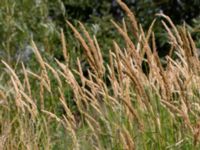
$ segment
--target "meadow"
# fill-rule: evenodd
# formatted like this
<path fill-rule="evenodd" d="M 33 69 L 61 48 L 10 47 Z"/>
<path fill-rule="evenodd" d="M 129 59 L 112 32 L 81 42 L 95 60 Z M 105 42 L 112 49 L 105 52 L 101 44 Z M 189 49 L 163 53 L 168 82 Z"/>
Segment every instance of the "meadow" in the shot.
<path fill-rule="evenodd" d="M 99 150 L 107 149 L 118 150 L 149 150 L 153 149 L 160 150 L 167 149 L 171 150 L 178 149 L 199 149 L 200 131 L 200 62 L 197 47 L 188 29 L 184 24 L 177 27 L 169 17 L 161 13 L 157 14 L 146 32 L 144 31 L 140 23 L 137 22 L 133 12 L 120 0 L 116 0 L 125 13 L 127 17 L 120 23 L 111 20 L 110 25 L 114 27 L 119 36 L 112 39 L 112 48 L 102 51 L 97 38 L 88 32 L 84 24 L 80 22 L 76 26 L 69 21 L 65 21 L 75 42 L 80 44 L 81 52 L 70 49 L 66 39 L 67 38 L 63 30 L 59 31 L 60 45 L 59 49 L 62 56 L 63 60 L 52 57 L 48 57 L 32 38 L 30 46 L 34 55 L 29 65 L 17 58 L 16 64 L 11 63 L 11 59 L 1 59 L 0 88 L 0 149 L 11 150 L 19 149 L 22 150 L 52 149 Z M 167 36 L 166 42 L 170 45 L 169 53 L 163 58 L 159 57 L 157 50 L 154 28 L 155 22 L 161 22 L 165 33 Z M 51 41 L 49 47 L 54 48 L 53 41 Z"/>

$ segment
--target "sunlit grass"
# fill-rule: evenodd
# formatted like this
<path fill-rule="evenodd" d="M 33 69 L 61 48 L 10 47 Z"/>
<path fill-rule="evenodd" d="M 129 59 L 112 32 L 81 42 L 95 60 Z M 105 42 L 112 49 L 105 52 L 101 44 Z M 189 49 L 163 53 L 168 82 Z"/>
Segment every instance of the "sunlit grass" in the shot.
<path fill-rule="evenodd" d="M 113 38 L 113 45 L 112 49 L 107 51 L 108 61 L 102 56 L 102 51 L 95 36 L 91 36 L 85 28 L 83 24 L 79 23 L 81 32 L 71 23 L 67 21 L 68 25 L 74 33 L 76 38 L 80 43 L 83 48 L 83 57 L 89 66 L 86 73 L 79 58 L 72 58 L 76 60 L 76 65 L 70 63 L 70 54 L 64 34 L 61 29 L 61 44 L 64 61 L 61 61 L 57 59 L 49 60 L 45 58 L 35 42 L 31 41 L 31 46 L 33 50 L 36 67 L 32 69 L 22 62 L 18 62 L 17 69 L 13 67 L 6 61 L 1 61 L 4 71 L 1 75 L 0 82 L 0 149 L 131 149 L 195 149 L 199 149 L 199 144 L 200 126 L 199 122 L 200 106 L 199 100 L 200 96 L 200 64 L 195 44 L 185 26 L 176 28 L 171 19 L 163 14 L 156 15 L 162 18 L 163 27 L 168 35 L 168 41 L 171 45 L 171 49 L 170 54 L 165 57 L 166 64 L 163 66 L 157 52 L 153 29 L 155 21 L 153 21 L 147 32 L 144 32 L 136 20 L 133 14 L 124 3 L 118 0 L 119 4 L 126 13 L 128 20 L 121 25 L 111 20 L 113 25 L 121 36 L 121 40 L 126 44 L 117 43 Z M 144 70 L 142 65 L 145 61 L 148 71 Z"/>

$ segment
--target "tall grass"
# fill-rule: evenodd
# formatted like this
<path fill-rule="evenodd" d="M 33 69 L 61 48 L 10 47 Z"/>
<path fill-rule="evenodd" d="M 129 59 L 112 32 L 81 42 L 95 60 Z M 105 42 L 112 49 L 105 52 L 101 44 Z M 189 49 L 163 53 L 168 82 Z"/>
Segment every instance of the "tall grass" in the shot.
<path fill-rule="evenodd" d="M 2 61 L 5 67 L 5 73 L 2 73 L 0 92 L 0 149 L 114 149 L 199 149 L 200 127 L 200 122 L 199 118 L 200 110 L 200 63 L 195 44 L 185 26 L 177 28 L 175 26 L 168 16 L 161 14 L 157 15 L 162 18 L 163 26 L 168 34 L 168 41 L 171 46 L 170 52 L 165 59 L 166 63 L 164 66 L 158 56 L 153 29 L 155 19 L 147 32 L 144 32 L 141 26 L 137 22 L 134 15 L 122 1 L 118 0 L 118 2 L 127 15 L 128 22 L 123 22 L 123 27 L 112 20 L 112 23 L 121 36 L 125 46 L 123 47 L 113 40 L 113 49 L 108 51 L 109 61 L 105 61 L 102 55 L 101 50 L 96 38 L 89 35 L 83 24 L 79 23 L 82 32 L 79 32 L 69 21 L 67 23 L 74 33 L 76 38 L 81 44 L 84 49 L 85 58 L 89 65 L 87 73 L 83 73 L 83 68 L 79 58 L 77 58 L 77 66 L 72 68 L 69 62 L 70 57 L 67 49 L 64 35 L 61 30 L 61 39 L 65 61 L 61 62 L 55 59 L 56 65 L 51 65 L 48 61 L 43 58 L 34 42 L 32 42 L 35 56 L 38 62 L 38 71 L 34 72 L 22 63 L 22 68 L 16 70 L 10 67 L 8 63 Z M 3 78 L 9 75 L 9 79 L 3 82 Z M 148 71 L 143 70 L 144 62 Z"/>

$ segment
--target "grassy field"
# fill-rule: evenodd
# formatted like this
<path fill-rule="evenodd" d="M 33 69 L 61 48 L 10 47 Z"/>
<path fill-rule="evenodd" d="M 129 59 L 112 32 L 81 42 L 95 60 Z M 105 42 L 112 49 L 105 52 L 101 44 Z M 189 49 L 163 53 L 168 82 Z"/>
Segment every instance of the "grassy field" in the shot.
<path fill-rule="evenodd" d="M 77 51 L 79 57 L 71 56 L 64 32 L 59 32 L 63 61 L 53 58 L 47 57 L 37 44 L 32 39 L 31 44 L 34 55 L 32 59 L 33 64 L 28 65 L 24 62 L 18 61 L 15 65 L 4 59 L 1 60 L 2 71 L 0 75 L 0 149 L 14 150 L 61 149 L 89 150 L 97 149 L 101 150 L 105 149 L 120 150 L 151 150 L 156 149 L 160 150 L 167 149 L 171 150 L 178 149 L 184 150 L 195 149 L 199 149 L 200 127 L 200 63 L 197 49 L 191 35 L 185 26 L 176 27 L 167 15 L 161 14 L 156 14 L 161 21 L 168 37 L 168 42 L 171 47 L 168 55 L 164 58 L 160 59 L 157 53 L 154 31 L 154 23 L 159 20 L 155 19 L 147 31 L 143 31 L 142 27 L 137 22 L 134 15 L 122 1 L 118 0 L 118 3 L 127 15 L 127 19 L 120 24 L 113 21 L 110 23 L 116 30 L 121 37 L 120 42 L 113 39 L 113 45 L 111 50 L 107 49 L 107 58 L 104 57 L 96 37 L 88 33 L 84 25 L 80 21 L 77 28 L 71 23 L 67 21 L 68 26 L 74 34 L 74 40 L 76 39 L 83 49 L 83 57 Z M 81 62 L 83 58 L 86 65 Z"/>

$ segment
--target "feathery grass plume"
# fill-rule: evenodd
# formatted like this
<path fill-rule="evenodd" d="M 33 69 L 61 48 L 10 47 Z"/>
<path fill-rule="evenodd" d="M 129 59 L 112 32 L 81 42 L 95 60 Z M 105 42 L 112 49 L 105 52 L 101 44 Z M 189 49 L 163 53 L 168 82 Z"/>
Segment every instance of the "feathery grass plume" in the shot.
<path fill-rule="evenodd" d="M 177 48 L 179 47 L 179 46 L 177 42 L 176 37 L 175 37 L 170 29 L 164 21 L 161 21 L 167 32 L 168 33 L 171 44 L 175 45 L 173 46 Z M 184 52 L 180 53 L 183 55 L 184 55 Z"/>
<path fill-rule="evenodd" d="M 72 87 L 75 92 L 75 93 L 79 94 L 77 93 L 81 93 L 81 90 L 78 83 L 77 82 L 73 74 L 69 68 L 65 65 L 57 60 L 56 61 L 59 66 L 63 71 L 64 74 L 60 74 L 64 76 L 62 77 L 65 77 L 66 81 L 69 82 L 70 86 L 72 86 Z"/>
<path fill-rule="evenodd" d="M 35 41 L 32 41 L 33 51 L 38 61 L 41 66 L 42 70 L 41 71 L 41 75 L 40 75 L 44 80 L 43 81 L 47 83 L 48 87 L 47 85 L 46 87 L 49 92 L 51 91 L 51 87 L 50 80 L 48 76 L 47 71 L 46 69 L 44 60 L 43 60 L 41 55 L 35 43 L 33 42 Z"/>
<path fill-rule="evenodd" d="M 40 81 L 41 79 L 41 77 L 35 73 L 29 70 L 27 70 L 27 73 L 35 78 Z"/>
<path fill-rule="evenodd" d="M 195 74 L 199 74 L 200 72 L 200 61 L 198 57 L 199 57 L 198 53 L 198 49 L 197 49 L 195 44 L 192 38 L 190 33 L 188 32 L 187 31 L 188 39 L 190 44 L 192 55 L 191 59 L 190 57 L 191 61 L 191 65 L 193 69 L 194 68 L 193 70 Z"/>
<path fill-rule="evenodd" d="M 178 45 L 181 46 L 183 45 L 183 42 L 179 33 L 176 27 L 172 21 L 169 16 L 167 16 L 162 13 L 156 15 L 159 16 L 160 16 L 164 18 L 168 21 L 172 28 L 174 30 Z"/>
<path fill-rule="evenodd" d="M 99 65 L 100 68 L 99 68 L 101 72 L 100 73 L 100 77 L 102 77 L 105 73 L 104 61 L 103 58 L 102 53 L 97 40 L 95 36 L 93 36 L 94 42 L 96 47 L 97 53 L 97 59 L 96 60 Z"/>
<path fill-rule="evenodd" d="M 40 107 L 42 111 L 45 107 L 44 96 L 44 83 L 45 85 L 44 81 L 45 82 L 43 78 L 42 78 L 40 82 L 40 93 L 39 91 L 40 99 Z"/>
<path fill-rule="evenodd" d="M 125 103 L 125 107 L 127 112 L 126 113 L 126 114 L 128 118 L 130 114 L 131 116 L 133 117 L 128 119 L 132 120 L 130 119 L 135 118 L 138 124 L 139 124 L 139 127 L 142 131 L 144 128 L 144 126 L 141 119 L 140 118 L 137 111 L 136 110 L 133 106 L 131 101 L 130 92 L 130 85 L 131 87 L 130 83 L 130 79 L 128 77 L 125 82 L 125 87 L 122 99 L 123 103 Z"/>
<path fill-rule="evenodd" d="M 183 45 L 182 46 L 185 51 L 186 57 L 187 59 L 193 55 L 193 53 L 190 46 L 189 38 L 187 36 L 187 32 L 185 27 L 180 28 L 180 31 L 179 32 L 181 36 L 183 43 Z"/>
<path fill-rule="evenodd" d="M 86 81 L 85 80 L 81 66 L 81 64 L 79 58 L 77 58 L 78 72 L 79 75 L 81 80 L 82 87 L 85 88 L 85 83 Z"/>
<path fill-rule="evenodd" d="M 45 66 L 51 71 L 55 78 L 58 82 L 60 88 L 61 87 L 62 88 L 63 87 L 62 82 L 57 71 L 47 63 L 45 61 Z"/>
<path fill-rule="evenodd" d="M 113 61 L 113 57 L 111 51 L 109 51 L 109 60 L 110 64 L 111 65 L 107 66 L 110 76 L 109 77 L 110 82 L 112 86 L 112 89 L 114 93 L 115 98 L 119 98 L 118 97 L 120 94 L 120 90 L 119 92 L 120 88 L 118 82 L 116 79 L 115 74 Z"/>
<path fill-rule="evenodd" d="M 139 31 L 136 19 L 134 15 L 125 3 L 120 0 L 117 0 L 118 3 L 121 7 L 126 13 L 126 14 L 128 17 L 130 21 L 132 26 L 133 33 L 135 36 L 137 40 L 139 36 L 138 33 Z"/>
<path fill-rule="evenodd" d="M 122 130 L 123 130 L 124 137 L 125 137 L 128 148 L 129 149 L 130 149 L 134 150 L 135 148 L 135 144 L 131 136 L 129 131 L 123 126 Z"/>
<path fill-rule="evenodd" d="M 143 44 L 143 48 L 142 52 L 144 52 L 142 55 L 143 58 L 145 53 L 147 54 L 147 62 L 151 71 L 152 70 L 154 69 L 153 63 L 154 65 L 154 61 L 151 49 L 150 48 L 148 43 L 150 36 L 151 30 L 152 27 L 150 28 L 148 32 L 150 32 L 150 33 L 147 34 L 147 36 L 146 38 L 143 30 L 141 26 L 140 25 L 141 35 L 141 40 L 142 38 L 141 42 L 143 43 L 142 46 Z"/>
<path fill-rule="evenodd" d="M 123 68 L 122 65 L 122 63 L 120 59 L 119 53 L 120 49 L 116 42 L 114 41 L 113 41 L 115 56 L 116 54 L 116 61 L 115 62 L 117 70 L 119 84 L 121 88 L 122 86 L 123 76 L 124 76 L 122 68 Z"/>
<path fill-rule="evenodd" d="M 56 61 L 59 66 L 63 71 L 64 72 L 59 71 L 60 74 L 65 78 L 67 83 L 69 83 L 70 87 L 73 89 L 74 99 L 75 97 L 75 102 L 78 108 L 80 113 L 82 113 L 82 112 L 85 106 L 87 109 L 88 105 L 88 102 L 84 99 L 84 95 L 82 90 L 74 76 L 70 69 L 68 67 L 57 60 Z"/>
<path fill-rule="evenodd" d="M 26 87 L 28 91 L 29 96 L 32 97 L 31 90 L 31 88 L 28 76 L 27 69 L 26 71 L 23 61 L 22 63 L 22 67 L 24 75 L 24 79 L 26 86 Z M 25 90 L 25 87 L 24 88 Z"/>
<path fill-rule="evenodd" d="M 132 67 L 132 61 L 131 63 L 130 59 L 124 58 L 127 56 L 124 56 L 121 52 L 121 56 L 120 54 L 123 63 L 126 69 L 125 71 L 124 69 L 124 71 L 130 78 L 134 84 L 135 87 L 137 92 L 136 92 L 138 95 L 138 99 L 136 100 L 138 100 L 140 104 L 145 104 L 147 108 L 148 104 L 148 98 L 143 87 L 143 83 L 144 84 L 139 78 L 144 77 L 144 78 L 143 82 L 144 81 L 146 80 L 144 75 L 143 74 L 143 72 L 141 75 L 141 68 L 136 67 Z M 141 76 L 142 74 L 143 76 Z"/>
<path fill-rule="evenodd" d="M 195 126 L 194 131 L 194 144 L 196 147 L 198 143 L 200 138 L 200 121 L 198 121 Z"/>
<path fill-rule="evenodd" d="M 82 112 L 84 116 L 86 121 L 89 126 L 94 132 L 98 132 L 99 134 L 101 131 L 101 129 L 99 123 L 90 115 L 86 112 Z M 96 134 L 98 133 L 94 133 Z"/>
<path fill-rule="evenodd" d="M 17 85 L 18 85 L 20 89 L 23 89 L 23 87 L 17 75 L 13 69 L 4 61 L 2 59 L 1 63 L 2 62 L 10 72 Z"/>
<path fill-rule="evenodd" d="M 121 131 L 122 130 L 117 129 L 119 130 L 119 136 L 121 142 L 123 142 L 119 144 L 123 144 L 123 149 L 128 150 L 129 150 L 128 143 L 127 145 L 126 139 Z"/>
<path fill-rule="evenodd" d="M 125 20 L 123 17 L 122 22 L 123 31 L 128 34 L 128 32 Z M 127 50 L 130 51 L 132 50 L 128 50 L 130 49 L 127 42 L 125 43 L 126 45 L 126 49 L 129 49 Z M 136 49 L 138 53 L 140 51 Z"/>
<path fill-rule="evenodd" d="M 20 90 L 21 91 L 19 91 L 24 98 L 24 100 L 26 100 L 31 106 L 30 112 L 32 116 L 33 119 L 36 118 L 37 114 L 38 116 L 38 112 L 37 107 L 34 101 L 24 92 Z"/>
<path fill-rule="evenodd" d="M 180 28 L 180 32 L 183 42 L 183 49 L 185 52 L 186 57 L 186 61 L 188 65 L 189 66 L 191 66 L 188 69 L 193 72 L 198 73 L 198 69 L 199 71 L 198 67 L 195 66 L 199 66 L 195 64 L 198 63 L 199 63 L 198 57 L 197 54 L 196 48 L 194 44 L 192 38 L 191 40 L 191 36 L 189 32 L 187 32 L 185 27 L 181 27 L 183 28 Z"/>
<path fill-rule="evenodd" d="M 95 103 L 92 103 L 92 101 L 91 101 L 91 107 L 95 110 L 95 113 L 97 113 L 97 114 L 99 118 L 103 118 L 104 117 L 104 113 L 102 113 L 102 111 L 100 110 L 102 106 L 100 107 L 100 105 Z M 92 99 L 91 99 L 92 100 Z M 95 117 L 96 117 L 96 116 Z"/>
<path fill-rule="evenodd" d="M 46 70 L 46 68 L 43 60 L 41 55 L 40 54 L 40 53 L 34 41 L 30 41 L 32 42 L 32 45 L 34 50 L 33 51 L 37 59 L 43 70 Z"/>
<path fill-rule="evenodd" d="M 61 36 L 62 48 L 63 54 L 66 64 L 70 63 L 69 62 L 69 55 L 67 51 L 67 47 L 65 38 L 64 33 L 62 28 L 61 31 Z"/>
<path fill-rule="evenodd" d="M 143 39 L 144 37 L 144 43 L 148 44 L 148 41 L 150 37 L 150 36 L 152 32 L 152 48 L 151 50 L 150 46 L 144 46 L 144 48 L 148 50 L 147 54 L 148 62 L 147 60 L 149 67 L 149 72 L 148 79 L 150 83 L 151 84 L 155 84 L 156 82 L 157 86 L 160 86 L 161 90 L 162 91 L 166 91 L 163 89 L 165 89 L 163 85 L 164 85 L 162 78 L 161 74 L 160 76 L 160 71 L 164 71 L 159 69 L 161 68 L 159 66 L 158 68 L 158 63 L 160 66 L 160 60 L 159 60 L 156 48 L 155 37 L 153 32 L 152 31 L 153 26 L 156 20 L 154 20 L 149 28 L 146 39 L 144 36 L 144 33 L 142 29 L 141 28 L 142 34 Z"/>
<path fill-rule="evenodd" d="M 90 66 L 97 75 L 97 71 L 95 67 L 96 65 L 95 66 L 95 61 L 93 57 L 90 49 L 81 35 L 71 23 L 67 21 L 67 23 L 73 31 L 75 35 L 75 36 L 80 42 L 84 49 L 85 55 L 87 56 L 88 62 L 90 65 Z"/>
<path fill-rule="evenodd" d="M 146 38 L 144 32 L 140 24 L 140 30 L 141 34 L 140 37 L 142 38 L 143 35 L 143 39 L 144 41 L 142 50 L 140 50 L 141 56 L 143 59 L 144 57 L 144 55 L 146 51 L 145 51 L 148 46 L 149 49 L 149 42 L 150 38 L 154 25 L 156 21 L 156 19 L 154 19 L 151 24 L 147 32 Z M 138 41 L 141 42 L 143 41 Z"/>
<path fill-rule="evenodd" d="M 0 105 L 3 105 L 7 103 L 6 101 L 7 101 L 6 93 L 2 90 L 0 88 Z"/>
<path fill-rule="evenodd" d="M 15 99 L 16 105 L 18 109 L 21 108 L 23 113 L 25 112 L 24 106 L 22 100 L 22 98 L 19 87 L 18 86 L 13 77 L 11 75 L 11 79 L 15 92 Z"/>
<path fill-rule="evenodd" d="M 6 148 L 6 145 L 8 147 L 7 141 L 9 140 L 11 132 L 12 126 L 12 124 L 10 122 L 6 121 L 1 125 L 1 130 L 2 130 L 0 138 L 0 149 L 4 150 L 2 149 Z"/>
<path fill-rule="evenodd" d="M 45 63 L 42 58 L 42 56 L 41 56 L 39 51 L 35 43 L 33 42 L 35 41 L 32 41 L 33 51 L 42 69 L 41 71 L 40 78 L 41 76 L 40 85 L 40 101 L 41 109 L 44 109 L 45 105 L 44 98 L 45 87 L 50 94 L 51 92 L 51 83 L 49 78 L 47 72 L 45 65 Z"/>
<path fill-rule="evenodd" d="M 136 65 L 140 66 L 138 67 L 140 68 L 142 61 L 140 56 L 138 52 L 137 52 L 134 44 L 129 37 L 126 32 L 124 32 L 122 28 L 113 21 L 111 19 L 112 24 L 115 26 L 118 31 L 122 36 L 123 37 L 125 42 L 126 42 L 129 47 L 129 48 L 127 49 L 131 51 L 128 51 L 128 55 L 129 55 L 134 58 L 136 59 L 134 60 Z"/>
<path fill-rule="evenodd" d="M 135 143 L 134 142 L 131 136 L 129 131 L 127 130 L 125 126 L 119 126 L 118 124 L 114 124 L 115 127 L 119 135 L 120 141 L 123 142 L 119 144 L 123 144 L 123 149 L 130 150 L 130 149 L 132 150 L 136 149 Z"/>
<path fill-rule="evenodd" d="M 156 53 L 155 51 L 154 56 L 156 63 L 157 67 L 158 65 L 159 71 L 159 75 L 157 76 L 160 76 L 162 80 L 160 80 L 161 82 L 160 86 L 161 84 L 163 94 L 161 94 L 162 98 L 168 101 L 170 101 L 171 93 L 169 83 L 169 79 L 167 78 L 167 74 L 164 70 L 164 68 L 163 68 L 159 58 L 158 53 Z"/>
<path fill-rule="evenodd" d="M 122 20 L 123 29 L 126 34 L 127 32 L 127 28 L 126 23 L 124 17 Z"/>
<path fill-rule="evenodd" d="M 57 116 L 53 113 L 45 110 L 41 110 L 42 112 L 46 114 L 50 117 L 54 119 L 58 122 L 59 122 L 59 123 L 63 121 Z"/>
<path fill-rule="evenodd" d="M 188 32 L 190 31 L 186 31 L 188 36 L 189 42 L 193 56 L 195 56 L 196 59 L 199 60 L 198 58 L 199 56 L 198 55 L 198 51 L 194 41 L 192 38 L 190 33 Z M 186 29 L 185 28 L 185 30 L 186 30 Z"/>
<path fill-rule="evenodd" d="M 80 22 L 78 22 L 80 26 L 80 27 L 82 30 L 86 38 L 87 38 L 90 51 L 94 60 L 96 69 L 101 69 L 101 67 L 99 63 L 97 62 L 99 61 L 98 57 L 98 53 L 93 40 L 91 38 L 89 34 L 82 23 Z"/>
<path fill-rule="evenodd" d="M 186 98 L 188 97 L 185 95 L 185 91 L 184 87 L 181 82 L 179 78 L 180 77 L 175 78 L 177 79 L 178 87 L 177 86 L 179 93 L 180 91 L 180 104 L 181 114 L 184 120 L 186 125 L 190 128 L 191 132 L 193 132 L 193 130 L 190 120 L 188 112 L 188 107 Z"/>

